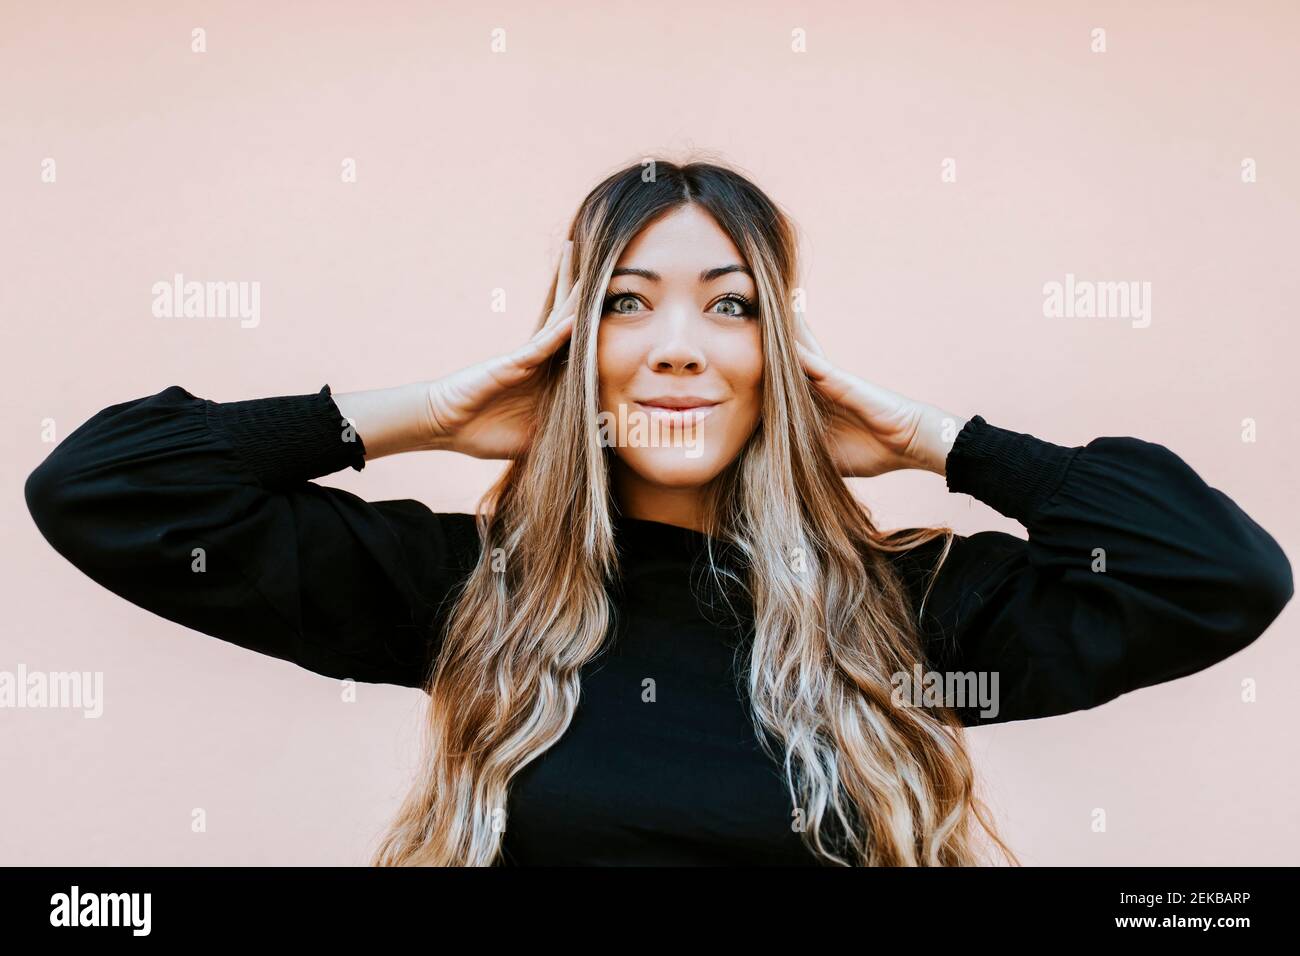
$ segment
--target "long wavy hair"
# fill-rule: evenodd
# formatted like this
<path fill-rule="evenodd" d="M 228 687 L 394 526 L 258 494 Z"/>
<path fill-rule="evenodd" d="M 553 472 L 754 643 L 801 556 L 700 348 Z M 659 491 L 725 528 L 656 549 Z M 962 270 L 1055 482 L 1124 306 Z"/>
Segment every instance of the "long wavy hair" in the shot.
<path fill-rule="evenodd" d="M 446 618 L 441 648 L 430 674 L 424 754 L 417 778 L 371 861 L 375 865 L 494 865 L 498 860 L 511 778 L 563 737 L 579 701 L 580 671 L 601 649 L 615 621 L 610 593 L 619 573 L 609 469 L 611 454 L 598 435 L 597 331 L 612 270 L 629 241 L 658 217 L 691 202 L 705 209 L 733 241 L 752 271 L 757 288 L 764 361 L 761 419 L 748 443 L 706 491 L 706 533 L 736 560 L 719 561 L 709 547 L 709 570 L 742 599 L 753 628 L 746 683 L 756 737 L 782 768 L 803 839 L 818 861 L 835 865 L 967 865 L 985 862 L 976 825 L 1016 864 L 978 798 L 961 722 L 948 708 L 898 706 L 890 676 L 925 666 L 912 602 L 887 556 L 944 535 L 940 566 L 951 545 L 951 527 L 881 533 L 838 473 L 825 440 L 831 409 L 810 385 L 796 354 L 792 298 L 796 277 L 796 236 L 788 217 L 744 175 L 720 165 L 647 160 L 611 174 L 584 199 L 570 226 L 579 315 L 570 342 L 542 368 L 534 440 L 484 496 L 475 515 L 482 547 Z M 554 285 L 542 310 L 539 328 L 555 302 Z"/>

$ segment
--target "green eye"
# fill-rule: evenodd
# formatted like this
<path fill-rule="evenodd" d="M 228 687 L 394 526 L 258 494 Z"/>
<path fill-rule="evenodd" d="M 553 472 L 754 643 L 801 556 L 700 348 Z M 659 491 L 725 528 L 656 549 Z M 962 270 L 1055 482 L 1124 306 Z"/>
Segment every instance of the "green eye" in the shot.
<path fill-rule="evenodd" d="M 752 316 L 757 314 L 753 302 L 747 297 L 738 293 L 729 293 L 719 300 L 714 306 L 729 302 L 734 303 L 740 307 L 740 311 L 732 311 L 721 313 L 738 317 Z"/>
<path fill-rule="evenodd" d="M 615 308 L 616 303 L 625 300 L 629 300 L 633 302 L 640 302 L 635 294 L 627 290 L 610 290 L 604 301 L 603 308 L 605 312 L 616 312 L 620 314 L 629 314 L 640 309 L 621 309 Z"/>

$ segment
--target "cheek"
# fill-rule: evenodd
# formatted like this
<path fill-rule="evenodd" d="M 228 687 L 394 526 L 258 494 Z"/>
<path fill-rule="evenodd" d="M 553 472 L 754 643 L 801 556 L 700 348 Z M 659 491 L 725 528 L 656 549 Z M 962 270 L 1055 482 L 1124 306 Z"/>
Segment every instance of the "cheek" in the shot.
<path fill-rule="evenodd" d="M 631 338 L 608 326 L 603 326 L 598 330 L 597 345 L 597 366 L 598 384 L 602 405 L 622 393 L 626 384 L 635 377 L 640 363 L 637 343 Z"/>
<path fill-rule="evenodd" d="M 764 367 L 761 340 L 761 331 L 756 327 L 744 336 L 737 336 L 728 342 L 718 355 L 718 366 L 725 376 L 738 398 L 742 399 L 747 411 L 757 417 L 760 408 Z"/>

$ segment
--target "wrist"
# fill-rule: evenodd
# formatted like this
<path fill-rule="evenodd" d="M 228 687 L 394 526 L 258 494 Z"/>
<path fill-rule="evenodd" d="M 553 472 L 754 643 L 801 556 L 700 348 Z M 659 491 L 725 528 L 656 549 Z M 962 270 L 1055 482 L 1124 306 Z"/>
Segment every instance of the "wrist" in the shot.
<path fill-rule="evenodd" d="M 911 467 L 920 468 L 945 477 L 947 473 L 947 460 L 957 436 L 968 421 L 965 417 L 953 414 L 934 406 L 927 406 L 922 412 L 914 448 L 910 456 L 913 462 Z"/>
<path fill-rule="evenodd" d="M 422 424 L 420 435 L 422 450 L 455 451 L 454 434 L 447 428 L 438 409 L 443 406 L 439 396 L 438 380 L 420 383 L 421 409 L 420 420 Z"/>
<path fill-rule="evenodd" d="M 429 447 L 429 426 L 425 383 L 414 383 L 407 385 L 339 394 L 332 396 L 344 419 L 362 439 L 368 460 Z"/>

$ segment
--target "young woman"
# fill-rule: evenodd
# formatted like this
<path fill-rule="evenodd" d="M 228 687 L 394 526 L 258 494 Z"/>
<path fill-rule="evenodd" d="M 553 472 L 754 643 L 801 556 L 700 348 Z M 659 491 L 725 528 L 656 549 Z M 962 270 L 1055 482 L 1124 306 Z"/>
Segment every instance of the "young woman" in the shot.
<path fill-rule="evenodd" d="M 373 391 L 292 395 L 217 404 L 177 387 L 105 408 L 66 438 L 26 482 L 27 505 L 48 542 L 90 577 L 137 605 L 196 630 L 333 677 L 420 687 L 429 694 L 425 763 L 373 862 L 383 865 L 816 863 L 850 865 L 952 865 L 988 860 L 993 843 L 1014 862 L 975 793 L 962 727 L 1067 713 L 1203 669 L 1255 641 L 1293 595 L 1290 565 L 1272 537 L 1163 445 L 1111 436 L 1070 448 L 907 399 L 832 365 L 793 309 L 796 240 L 788 220 L 755 185 L 725 167 L 661 162 L 612 174 L 581 203 L 536 335 L 518 350 L 436 381 Z M 434 513 L 415 500 L 368 501 L 311 480 L 399 452 L 432 449 L 512 460 L 475 515 Z M 881 532 L 841 479 L 909 468 L 926 469 L 1027 527 L 1029 540 L 990 530 L 963 537 L 946 528 Z M 899 692 L 923 672 L 996 691 L 990 700 Z"/>

